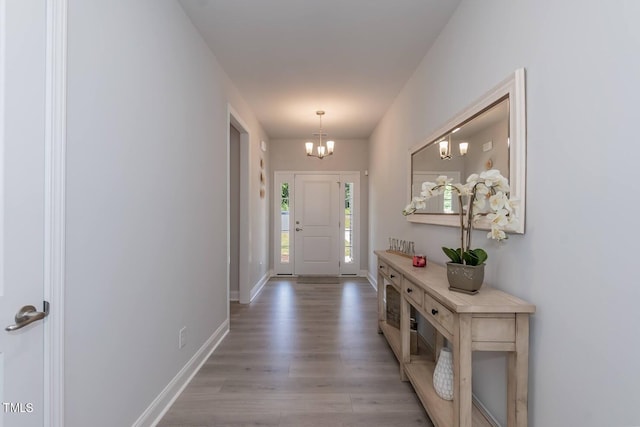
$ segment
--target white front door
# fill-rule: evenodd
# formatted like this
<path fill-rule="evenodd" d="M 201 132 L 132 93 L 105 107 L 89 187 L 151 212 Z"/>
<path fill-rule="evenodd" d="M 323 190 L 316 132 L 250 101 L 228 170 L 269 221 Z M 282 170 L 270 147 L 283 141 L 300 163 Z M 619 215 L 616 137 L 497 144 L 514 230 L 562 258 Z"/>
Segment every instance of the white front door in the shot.
<path fill-rule="evenodd" d="M 44 0 L 0 0 L 0 223 L 0 425 L 7 427 L 41 427 L 44 423 L 43 373 L 44 365 L 44 321 L 36 318 L 43 309 L 44 267 L 44 180 L 46 17 L 46 5 Z M 32 305 L 36 312 L 25 315 L 22 324 L 31 323 L 15 331 L 6 331 L 6 327 L 21 323 L 15 317 L 21 307 Z"/>
<path fill-rule="evenodd" d="M 340 187 L 338 175 L 296 175 L 294 188 L 295 194 L 294 222 L 295 244 L 295 275 L 328 275 L 335 276 L 339 274 L 339 193 Z"/>

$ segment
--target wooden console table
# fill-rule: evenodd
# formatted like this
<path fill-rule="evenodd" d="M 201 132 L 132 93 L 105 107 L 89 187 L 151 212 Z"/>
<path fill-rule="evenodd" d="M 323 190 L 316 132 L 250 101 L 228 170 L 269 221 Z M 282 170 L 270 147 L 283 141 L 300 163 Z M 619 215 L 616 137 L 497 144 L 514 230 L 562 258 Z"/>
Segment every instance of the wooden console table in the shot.
<path fill-rule="evenodd" d="M 449 291 L 445 267 L 431 264 L 424 268 L 413 268 L 411 259 L 382 251 L 374 251 L 378 258 L 377 286 L 378 290 L 378 319 L 379 331 L 383 333 L 400 363 L 401 379 L 410 381 L 436 427 L 472 427 L 492 425 L 472 402 L 472 351 L 499 351 L 508 352 L 507 394 L 507 418 L 509 427 L 527 427 L 529 334 L 529 316 L 535 312 L 535 306 L 509 294 L 484 285 L 476 295 L 468 295 Z M 453 354 L 454 372 L 454 401 L 443 400 L 434 392 L 432 376 L 436 360 L 444 343 L 446 337 Z M 434 355 L 427 356 L 410 354 L 410 306 L 418 311 L 435 329 Z M 400 330 L 386 323 L 386 286 L 393 286 L 400 294 Z"/>

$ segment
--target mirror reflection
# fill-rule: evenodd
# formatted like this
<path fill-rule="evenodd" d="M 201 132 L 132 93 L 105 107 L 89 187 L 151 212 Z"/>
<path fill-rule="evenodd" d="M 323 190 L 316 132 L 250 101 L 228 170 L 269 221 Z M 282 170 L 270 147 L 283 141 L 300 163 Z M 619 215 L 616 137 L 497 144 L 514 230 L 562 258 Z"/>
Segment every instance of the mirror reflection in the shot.
<path fill-rule="evenodd" d="M 465 182 L 469 175 L 491 169 L 497 169 L 509 180 L 509 98 L 505 97 L 466 121 L 461 123 L 411 155 L 411 197 L 420 195 L 422 183 L 426 181 L 433 182 L 442 174 L 452 179 L 452 183 Z M 453 191 L 445 191 L 442 195 L 428 199 L 426 208 L 415 212 L 426 214 L 459 214 L 458 198 Z"/>

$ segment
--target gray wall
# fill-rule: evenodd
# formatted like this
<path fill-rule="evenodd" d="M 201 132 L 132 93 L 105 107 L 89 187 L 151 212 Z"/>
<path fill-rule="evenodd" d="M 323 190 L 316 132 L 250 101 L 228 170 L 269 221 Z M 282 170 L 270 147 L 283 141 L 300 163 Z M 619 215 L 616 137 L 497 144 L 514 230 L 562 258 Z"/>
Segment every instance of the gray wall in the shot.
<path fill-rule="evenodd" d="M 537 304 L 537 311 L 531 322 L 529 426 L 580 426 L 587 427 L 640 425 L 640 369 L 640 342 L 633 328 L 640 324 L 640 289 L 632 253 L 637 244 L 637 213 L 630 205 L 640 147 L 634 126 L 638 113 L 640 53 L 640 2 L 620 0 L 606 3 L 598 0 L 552 2 L 533 0 L 463 0 L 441 35 L 370 137 L 370 248 L 385 248 L 388 235 L 413 239 L 432 261 L 443 263 L 446 259 L 439 247 L 454 243 L 460 234 L 454 228 L 408 223 L 400 213 L 406 203 L 407 149 L 427 137 L 449 119 L 519 67 L 527 69 L 527 222 L 525 235 L 512 235 L 504 245 L 486 240 L 486 232 L 475 232 L 474 241 L 489 250 L 485 282 Z M 474 393 L 505 426 L 505 358 L 499 354 L 474 354 Z M 375 271 L 375 258 L 370 254 L 369 269 Z"/>
<path fill-rule="evenodd" d="M 152 0 L 69 0 L 68 112 L 65 345 L 66 427 L 107 427 L 132 425 L 213 333 L 228 320 L 227 257 L 227 105 L 230 101 L 251 130 L 251 151 L 257 154 L 259 141 L 265 137 L 256 120 L 176 1 Z M 256 192 L 251 202 L 253 236 L 251 274 L 252 280 L 263 275 L 258 262 L 266 257 L 267 213 Z M 178 330 L 187 326 L 187 346 L 178 350 Z"/>
<path fill-rule="evenodd" d="M 270 181 L 269 188 L 273 189 L 274 171 L 360 171 L 360 187 L 361 195 L 360 210 L 362 214 L 361 221 L 361 270 L 367 270 L 369 246 L 367 232 L 368 227 L 369 185 L 368 176 L 363 175 L 368 166 L 369 152 L 368 141 L 360 139 L 350 140 L 336 140 L 335 150 L 334 154 L 321 160 L 307 156 L 305 151 L 304 144 L 307 139 L 302 138 L 293 140 L 271 140 L 269 145 Z M 273 248 L 273 236 L 270 232 L 270 247 Z M 270 200 L 270 213 L 273 208 L 273 200 Z M 273 269 L 273 258 L 269 264 Z M 271 231 L 273 227 L 269 226 Z"/>

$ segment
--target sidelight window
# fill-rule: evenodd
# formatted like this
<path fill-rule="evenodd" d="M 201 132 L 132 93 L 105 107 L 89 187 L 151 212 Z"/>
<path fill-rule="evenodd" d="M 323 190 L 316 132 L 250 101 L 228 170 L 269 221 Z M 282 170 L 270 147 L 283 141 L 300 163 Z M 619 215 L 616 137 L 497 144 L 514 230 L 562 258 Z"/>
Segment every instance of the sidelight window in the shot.
<path fill-rule="evenodd" d="M 354 184 L 347 182 L 344 186 L 344 263 L 350 264 L 354 262 L 353 244 L 354 236 L 354 217 L 353 213 L 354 201 Z"/>
<path fill-rule="evenodd" d="M 289 263 L 290 251 L 290 233 L 289 226 L 290 204 L 289 183 L 282 183 L 281 186 L 280 219 L 281 224 L 280 239 L 280 261 L 285 264 Z"/>

